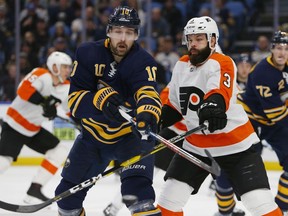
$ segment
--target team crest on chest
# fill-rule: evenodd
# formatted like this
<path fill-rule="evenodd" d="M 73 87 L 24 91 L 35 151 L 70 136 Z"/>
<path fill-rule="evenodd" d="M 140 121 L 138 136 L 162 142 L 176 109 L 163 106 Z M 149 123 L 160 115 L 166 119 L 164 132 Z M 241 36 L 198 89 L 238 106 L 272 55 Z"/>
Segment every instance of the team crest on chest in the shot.
<path fill-rule="evenodd" d="M 180 87 L 179 91 L 180 95 L 179 96 L 180 100 L 181 112 L 183 115 L 186 115 L 188 109 L 193 111 L 197 111 L 200 105 L 200 103 L 202 99 L 204 96 L 204 92 L 200 89 L 196 87 L 190 86 L 186 87 Z"/>

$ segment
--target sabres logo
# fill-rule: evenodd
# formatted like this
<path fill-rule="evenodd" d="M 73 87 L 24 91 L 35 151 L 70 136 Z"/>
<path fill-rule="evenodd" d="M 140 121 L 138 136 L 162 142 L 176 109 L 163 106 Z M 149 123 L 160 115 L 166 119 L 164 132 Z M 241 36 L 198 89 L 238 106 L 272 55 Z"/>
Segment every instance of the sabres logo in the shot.
<path fill-rule="evenodd" d="M 71 163 L 69 158 L 67 158 L 65 162 L 64 167 L 65 168 L 69 167 L 70 163 Z"/>

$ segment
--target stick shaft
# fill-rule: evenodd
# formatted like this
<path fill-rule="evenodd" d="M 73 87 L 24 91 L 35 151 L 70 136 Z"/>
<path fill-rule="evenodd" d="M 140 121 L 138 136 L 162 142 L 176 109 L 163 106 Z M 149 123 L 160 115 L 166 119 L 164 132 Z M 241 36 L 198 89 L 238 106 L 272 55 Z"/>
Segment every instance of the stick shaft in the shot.
<path fill-rule="evenodd" d="M 121 163 L 121 164 L 111 168 L 105 171 L 101 174 L 97 176 L 91 178 L 56 196 L 42 203 L 33 205 L 22 205 L 12 204 L 1 201 L 0 202 L 0 208 L 10 211 L 14 212 L 23 213 L 32 213 L 40 210 L 50 205 L 51 204 L 67 197 L 82 190 L 83 189 L 93 185 L 99 180 L 116 172 L 120 170 L 124 167 L 131 165 L 149 156 L 154 154 L 163 149 L 167 146 L 161 143 L 157 145 L 152 149 L 152 150 L 144 154 L 135 156 Z M 193 129 L 177 136 L 169 140 L 169 141 L 173 142 L 177 142 L 183 139 L 187 136 L 191 134 L 201 130 L 202 128 L 197 127 Z"/>

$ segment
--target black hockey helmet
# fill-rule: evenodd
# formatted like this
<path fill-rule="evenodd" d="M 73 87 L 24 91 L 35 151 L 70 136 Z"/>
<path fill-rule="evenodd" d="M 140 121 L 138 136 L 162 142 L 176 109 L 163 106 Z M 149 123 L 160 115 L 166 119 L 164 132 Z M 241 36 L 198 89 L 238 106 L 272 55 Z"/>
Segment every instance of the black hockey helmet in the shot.
<path fill-rule="evenodd" d="M 110 16 L 108 22 L 107 31 L 113 26 L 123 26 L 133 28 L 138 31 L 140 27 L 140 20 L 137 11 L 133 8 L 132 8 L 125 6 L 122 6 L 115 8 L 113 13 Z"/>
<path fill-rule="evenodd" d="M 250 54 L 248 53 L 241 53 L 236 60 L 236 63 L 241 63 L 241 62 L 253 64 L 253 62 Z"/>
<path fill-rule="evenodd" d="M 274 35 L 271 41 L 272 47 L 274 47 L 274 44 L 288 44 L 288 33 L 281 31 L 276 31 L 274 34 Z"/>

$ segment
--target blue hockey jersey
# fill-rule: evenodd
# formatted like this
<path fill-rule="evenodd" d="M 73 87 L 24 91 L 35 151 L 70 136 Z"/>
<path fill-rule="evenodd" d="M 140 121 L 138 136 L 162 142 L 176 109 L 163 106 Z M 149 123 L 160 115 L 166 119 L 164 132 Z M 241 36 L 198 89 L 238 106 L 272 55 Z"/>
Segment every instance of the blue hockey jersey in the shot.
<path fill-rule="evenodd" d="M 287 63 L 283 71 L 276 68 L 272 61 L 272 57 L 270 56 L 257 63 L 254 67 L 249 75 L 247 84 L 246 91 L 238 96 L 238 101 L 242 104 L 250 119 L 253 119 L 262 124 L 267 125 L 281 124 L 287 127 L 288 123 L 288 112 L 286 104 L 286 100 L 288 96 L 288 65 Z"/>
<path fill-rule="evenodd" d="M 160 117 L 162 105 L 156 87 L 156 76 L 157 64 L 153 57 L 136 43 L 133 46 L 128 54 L 118 63 L 114 59 L 109 47 L 109 39 L 93 42 L 83 43 L 76 51 L 74 64 L 70 79 L 71 83 L 69 95 L 69 105 L 72 115 L 77 118 L 82 119 L 83 133 L 88 133 L 91 142 L 95 139 L 106 144 L 113 144 L 126 134 L 131 133 L 131 126 L 128 122 L 122 123 L 112 122 L 105 118 L 102 112 L 93 105 L 93 98 L 97 90 L 97 83 L 99 79 L 105 82 L 120 94 L 122 98 L 130 104 L 134 110 L 144 105 L 151 105 L 157 108 Z"/>

